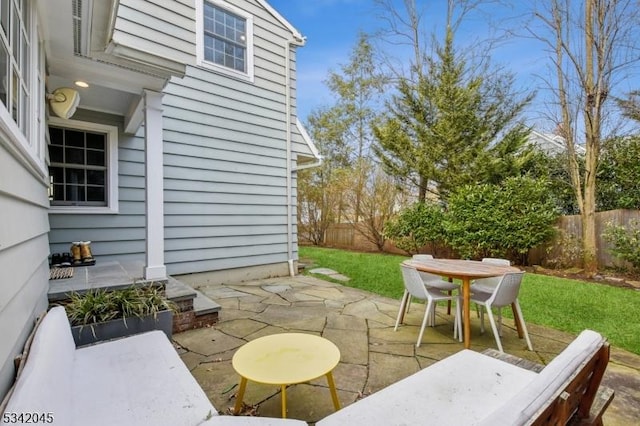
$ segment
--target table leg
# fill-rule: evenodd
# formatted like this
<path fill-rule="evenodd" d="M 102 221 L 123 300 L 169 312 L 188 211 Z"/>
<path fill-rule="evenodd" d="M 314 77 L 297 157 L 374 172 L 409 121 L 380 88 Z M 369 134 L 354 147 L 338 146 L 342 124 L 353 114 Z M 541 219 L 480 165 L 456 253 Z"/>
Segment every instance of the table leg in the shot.
<path fill-rule="evenodd" d="M 286 384 L 282 384 L 284 385 L 281 385 L 281 396 L 282 414 L 282 418 L 286 418 L 287 417 L 286 400 Z"/>
<path fill-rule="evenodd" d="M 409 302 L 411 297 L 407 290 L 405 290 L 403 296 L 401 300 L 401 311 L 400 313 L 398 325 L 403 324 L 405 314 L 407 309 L 407 305 Z"/>
<path fill-rule="evenodd" d="M 331 370 L 326 375 L 334 406 L 334 407 L 337 412 L 341 408 L 336 389 Z"/>
<path fill-rule="evenodd" d="M 514 322 L 518 333 L 519 338 L 522 339 L 524 336 L 522 325 L 522 320 L 518 314 L 515 303 L 512 303 L 511 305 L 514 318 Z"/>
<path fill-rule="evenodd" d="M 450 299 L 447 303 L 447 315 L 450 315 L 451 313 L 451 309 L 452 303 Z M 453 282 L 453 278 L 449 277 L 448 280 L 448 282 L 452 283 Z M 452 290 L 448 291 L 448 295 L 451 296 L 452 294 Z"/>
<path fill-rule="evenodd" d="M 470 349 L 470 280 L 468 277 L 464 277 L 462 281 L 463 307 L 463 322 L 464 344 L 465 349 Z"/>
<path fill-rule="evenodd" d="M 239 389 L 236 395 L 236 402 L 234 408 L 233 414 L 236 415 L 240 413 L 242 406 L 243 399 L 246 387 L 247 382 L 247 378 L 241 377 Z"/>

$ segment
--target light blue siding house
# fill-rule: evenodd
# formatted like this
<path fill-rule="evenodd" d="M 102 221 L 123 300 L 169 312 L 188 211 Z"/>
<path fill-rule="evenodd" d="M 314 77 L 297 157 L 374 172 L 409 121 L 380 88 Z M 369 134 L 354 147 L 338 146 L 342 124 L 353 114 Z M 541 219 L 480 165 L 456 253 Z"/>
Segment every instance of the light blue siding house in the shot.
<path fill-rule="evenodd" d="M 141 277 L 159 280 L 169 274 L 195 274 L 203 280 L 227 281 L 295 273 L 297 259 L 296 204 L 296 172 L 319 163 L 320 156 L 296 117 L 296 49 L 305 43 L 299 32 L 263 0 L 2 0 L 0 11 L 0 264 L 0 397 L 4 395 L 14 375 L 13 359 L 20 351 L 37 315 L 47 307 L 48 254 L 69 251 L 70 242 L 89 239 L 97 261 L 138 260 L 144 263 Z M 72 117 L 57 117 L 46 104 L 60 104 Z M 74 88 L 80 100 L 60 94 L 59 87 Z"/>

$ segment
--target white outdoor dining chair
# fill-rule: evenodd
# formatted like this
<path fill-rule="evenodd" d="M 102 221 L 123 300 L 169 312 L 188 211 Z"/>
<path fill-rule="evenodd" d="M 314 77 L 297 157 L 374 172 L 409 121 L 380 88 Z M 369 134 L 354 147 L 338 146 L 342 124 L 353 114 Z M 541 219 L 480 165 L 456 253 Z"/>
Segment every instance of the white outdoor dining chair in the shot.
<path fill-rule="evenodd" d="M 460 287 L 459 285 L 452 282 L 446 281 L 439 275 L 429 273 L 421 271 L 418 272 L 423 281 L 426 286 L 434 288 L 443 291 L 447 291 L 451 296 L 453 291 L 459 291 Z M 424 260 L 431 260 L 435 258 L 429 254 L 417 254 L 412 256 L 412 259 L 417 262 L 420 262 Z M 451 310 L 451 302 L 449 299 L 448 304 L 447 313 L 450 314 Z"/>
<path fill-rule="evenodd" d="M 530 340 L 523 315 L 518 300 L 518 296 L 524 274 L 524 272 L 510 272 L 502 276 L 499 283 L 491 293 L 480 292 L 471 294 L 471 301 L 483 306 L 487 312 L 495 339 L 500 352 L 504 352 L 502 346 L 499 332 L 492 311 L 492 307 L 500 308 L 506 306 L 513 305 L 520 320 L 522 330 L 526 340 L 528 349 L 533 352 L 532 344 Z M 481 332 L 484 333 L 484 309 L 481 312 Z M 502 318 L 500 315 L 499 319 L 501 328 L 502 322 Z"/>
<path fill-rule="evenodd" d="M 471 291 L 491 293 L 495 288 L 500 281 L 501 277 L 494 277 L 482 278 L 474 280 L 470 287 Z M 501 266 L 510 266 L 511 264 L 508 259 L 494 258 L 483 258 L 481 262 Z"/>
<path fill-rule="evenodd" d="M 418 272 L 415 268 L 402 264 L 401 268 L 405 290 L 401 302 L 394 330 L 396 331 L 406 308 L 406 304 L 410 303 L 411 296 L 426 301 L 426 307 L 419 335 L 417 340 L 416 347 L 420 346 L 428 318 L 432 316 L 435 312 L 436 301 L 455 301 L 456 312 L 454 319 L 454 338 L 458 337 L 459 341 L 462 341 L 461 316 L 460 304 L 457 295 L 449 295 L 435 288 L 425 286 Z"/>

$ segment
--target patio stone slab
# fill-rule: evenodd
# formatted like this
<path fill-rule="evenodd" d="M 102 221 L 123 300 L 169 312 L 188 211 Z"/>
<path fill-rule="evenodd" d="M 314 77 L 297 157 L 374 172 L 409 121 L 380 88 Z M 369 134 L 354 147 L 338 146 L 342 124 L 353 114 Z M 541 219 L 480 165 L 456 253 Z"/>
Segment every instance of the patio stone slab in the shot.
<path fill-rule="evenodd" d="M 334 270 L 327 268 L 315 268 L 309 271 L 309 272 L 313 274 L 327 275 L 331 275 L 338 274 L 338 272 Z"/>
<path fill-rule="evenodd" d="M 350 278 L 338 272 L 328 268 L 315 268 L 309 271 L 309 272 L 313 274 L 315 274 L 324 275 L 328 277 L 339 281 L 346 282 L 350 280 Z"/>
<path fill-rule="evenodd" d="M 325 324 L 325 313 L 322 308 L 269 305 L 265 311 L 256 315 L 253 319 L 284 328 L 295 328 L 303 330 L 311 330 L 322 331 Z"/>
<path fill-rule="evenodd" d="M 334 299 L 339 300 L 344 297 L 344 293 L 339 290 L 340 289 L 334 288 L 317 288 L 311 287 L 300 291 L 301 293 L 323 299 L 323 300 L 330 299 Z"/>
<path fill-rule="evenodd" d="M 341 355 L 340 360 L 345 363 L 366 365 L 368 361 L 368 338 L 366 334 L 359 331 L 330 329 L 325 328 L 322 336 L 331 341 L 339 348 Z"/>
<path fill-rule="evenodd" d="M 332 373 L 337 389 L 354 393 L 362 392 L 365 386 L 368 374 L 368 370 L 366 366 L 341 362 L 335 368 Z M 321 377 L 311 382 L 312 384 L 320 386 L 328 386 L 327 383 L 326 377 Z"/>
<path fill-rule="evenodd" d="M 391 325 L 395 325 L 395 318 L 392 318 L 380 312 L 375 303 L 369 300 L 360 300 L 362 301 L 355 302 L 345 306 L 343 313 L 349 315 L 372 320 L 385 324 Z"/>
<path fill-rule="evenodd" d="M 273 325 L 267 325 L 267 326 L 251 334 L 244 337 L 244 340 L 249 341 L 256 339 L 260 337 L 287 332 L 292 332 L 289 330 L 284 328 L 272 326 Z"/>
<path fill-rule="evenodd" d="M 335 342 L 341 350 L 342 359 L 333 372 L 341 403 L 345 406 L 361 398 L 461 350 L 464 345 L 453 338 L 453 316 L 446 314 L 444 303 L 437 308 L 436 327 L 427 327 L 421 347 L 416 348 L 415 344 L 424 312 L 424 304 L 414 303 L 398 331 L 393 331 L 400 300 L 383 297 L 309 276 L 298 276 L 267 279 L 232 285 L 203 285 L 198 288 L 206 295 L 217 294 L 222 297 L 212 297 L 222 306 L 219 323 L 214 327 L 174 334 L 174 341 L 182 346 L 176 349 L 217 409 L 225 413 L 234 405 L 239 377 L 232 368 L 231 359 L 241 345 L 262 336 L 286 332 L 299 332 L 321 335 Z M 604 424 L 616 426 L 636 424 L 640 416 L 640 356 L 613 347 L 610 361 L 603 383 L 615 389 L 616 396 L 604 416 Z M 548 363 L 574 339 L 575 335 L 527 323 L 534 348 L 533 352 L 526 350 L 524 340 L 518 338 L 512 319 L 504 318 L 502 342 L 507 352 L 540 363 Z M 324 376 L 307 383 L 288 387 L 289 417 L 313 422 L 333 412 L 333 406 Z M 260 416 L 280 417 L 280 388 L 249 382 L 245 402 L 257 405 Z M 472 350 L 477 351 L 497 347 L 487 320 L 485 334 L 480 333 L 479 321 L 472 309 L 471 322 Z"/>
<path fill-rule="evenodd" d="M 279 296 L 286 301 L 290 303 L 303 302 L 313 302 L 322 303 L 324 299 L 316 296 L 310 295 L 300 291 L 285 291 L 287 292 L 280 293 Z"/>
<path fill-rule="evenodd" d="M 394 355 L 407 356 L 411 356 L 415 355 L 415 343 L 407 343 L 403 344 L 399 343 L 371 343 L 369 346 L 369 351 L 372 352 L 384 353 Z"/>
<path fill-rule="evenodd" d="M 299 384 L 287 387 L 287 418 L 302 420 L 309 422 L 316 422 L 327 416 L 335 411 L 329 390 L 328 388 L 306 384 Z M 279 392 L 277 395 L 261 403 L 259 407 L 259 412 L 260 416 L 281 417 L 281 400 Z M 338 391 L 338 399 L 341 401 L 350 399 L 353 395 L 347 392 L 342 391 Z"/>
<path fill-rule="evenodd" d="M 365 333 L 367 332 L 367 324 L 365 319 L 356 317 L 349 315 L 344 315 L 334 314 L 330 313 L 327 317 L 327 328 L 343 330 L 350 330 L 359 331 Z"/>
<path fill-rule="evenodd" d="M 229 287 L 215 286 L 214 287 L 208 286 L 196 286 L 195 288 L 200 291 L 208 297 L 216 300 L 221 306 L 223 302 L 218 299 L 232 298 L 245 296 L 247 294 L 245 292 L 241 292 Z"/>
<path fill-rule="evenodd" d="M 258 331 L 263 328 L 267 327 L 267 324 L 250 319 L 246 318 L 244 319 L 239 319 L 231 321 L 226 321 L 218 325 L 216 329 L 224 333 L 241 339 Z"/>
<path fill-rule="evenodd" d="M 207 356 L 224 352 L 228 350 L 237 348 L 241 346 L 246 342 L 235 337 L 227 335 L 213 328 L 204 328 L 202 329 L 190 330 L 182 333 L 174 334 L 174 340 L 180 344 L 184 348 L 191 352 Z"/>
<path fill-rule="evenodd" d="M 605 385 L 614 389 L 616 393 L 614 399 L 616 404 L 609 407 L 605 415 L 609 414 L 605 419 L 605 425 L 621 426 L 625 425 L 638 424 L 640 417 L 640 405 L 636 402 L 640 400 L 640 374 L 637 369 L 631 368 L 614 363 L 609 363 L 603 382 Z M 609 420 L 610 417 L 615 417 L 614 421 Z"/>
<path fill-rule="evenodd" d="M 233 406 L 233 401 L 229 402 L 229 397 L 237 391 L 238 376 L 233 369 L 230 362 L 223 362 L 219 363 L 201 364 L 192 370 L 192 374 L 207 396 L 217 410 L 224 413 L 229 406 Z"/>
<path fill-rule="evenodd" d="M 282 293 L 291 290 L 291 286 L 287 285 L 267 285 L 260 287 L 267 292 L 272 293 Z"/>
<path fill-rule="evenodd" d="M 367 382 L 365 386 L 365 393 L 369 394 L 379 390 L 418 371 L 420 367 L 417 361 L 414 357 L 409 357 L 380 353 L 370 353 L 369 368 L 369 374 Z"/>

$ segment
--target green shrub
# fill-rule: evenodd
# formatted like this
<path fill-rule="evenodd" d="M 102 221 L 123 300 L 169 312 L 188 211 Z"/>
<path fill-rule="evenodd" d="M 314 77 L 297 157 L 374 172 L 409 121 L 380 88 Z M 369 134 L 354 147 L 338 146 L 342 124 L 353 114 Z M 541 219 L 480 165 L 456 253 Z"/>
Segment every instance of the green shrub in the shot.
<path fill-rule="evenodd" d="M 487 184 L 461 187 L 451 195 L 445 217 L 444 226 L 448 244 L 463 257 L 478 258 L 490 256 L 511 258 L 518 257 L 520 261 L 526 260 L 526 255 L 530 249 L 550 239 L 554 234 L 553 226 L 559 214 L 551 198 L 546 181 L 523 177 L 507 178 L 500 186 Z"/>
<path fill-rule="evenodd" d="M 628 228 L 620 225 L 615 225 L 611 223 L 607 224 L 603 236 L 605 240 L 614 246 L 608 250 L 619 259 L 631 263 L 635 269 L 640 269 L 640 223 L 635 220 L 630 222 Z"/>
<path fill-rule="evenodd" d="M 444 230 L 442 226 L 444 214 L 441 206 L 431 203 L 417 203 L 412 206 L 403 210 L 395 219 L 385 224 L 384 231 L 385 238 L 392 240 L 396 246 L 410 254 L 415 254 L 423 247 L 429 245 L 434 246 L 444 241 Z"/>

